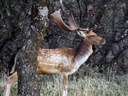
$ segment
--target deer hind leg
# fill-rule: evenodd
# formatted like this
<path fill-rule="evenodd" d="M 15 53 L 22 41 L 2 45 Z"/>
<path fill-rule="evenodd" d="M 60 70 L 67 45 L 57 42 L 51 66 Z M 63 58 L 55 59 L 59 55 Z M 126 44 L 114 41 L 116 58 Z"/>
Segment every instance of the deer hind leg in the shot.
<path fill-rule="evenodd" d="M 6 86 L 5 84 L 4 89 L 3 96 L 10 96 L 10 90 L 11 86 L 10 85 L 6 83 Z"/>
<path fill-rule="evenodd" d="M 67 96 L 68 88 L 68 74 L 63 74 L 61 80 L 62 78 L 62 96 Z"/>
<path fill-rule="evenodd" d="M 11 87 L 17 80 L 18 79 L 17 72 L 15 72 L 15 73 L 8 77 L 6 83 L 3 94 L 3 96 L 10 96 L 10 91 Z"/>

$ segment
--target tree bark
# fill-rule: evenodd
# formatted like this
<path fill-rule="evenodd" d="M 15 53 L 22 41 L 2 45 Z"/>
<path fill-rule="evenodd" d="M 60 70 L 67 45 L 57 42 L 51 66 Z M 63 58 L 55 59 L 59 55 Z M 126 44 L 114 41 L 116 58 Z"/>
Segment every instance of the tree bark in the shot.
<path fill-rule="evenodd" d="M 29 1 L 29 9 L 30 9 L 26 15 L 25 20 L 24 18 L 23 31 L 22 36 L 24 36 L 26 37 L 26 41 L 20 51 L 18 52 L 17 57 L 17 62 L 18 80 L 18 95 L 21 96 L 40 96 L 40 92 L 41 84 L 39 76 L 36 71 L 37 57 L 37 52 L 40 44 L 44 35 L 45 30 L 46 26 L 44 23 L 46 23 L 46 19 L 45 17 L 41 17 L 39 16 L 39 12 L 38 8 L 40 7 L 39 1 L 33 0 L 33 2 L 32 1 Z M 47 16 L 46 15 L 41 13 L 40 15 L 43 16 L 43 15 Z"/>

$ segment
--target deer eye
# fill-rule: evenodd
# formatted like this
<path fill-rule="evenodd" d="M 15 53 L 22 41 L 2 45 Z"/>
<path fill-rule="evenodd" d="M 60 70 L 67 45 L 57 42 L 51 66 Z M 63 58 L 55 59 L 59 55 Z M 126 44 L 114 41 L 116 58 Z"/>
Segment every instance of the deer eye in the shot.
<path fill-rule="evenodd" d="M 86 31 L 87 35 L 90 31 Z"/>

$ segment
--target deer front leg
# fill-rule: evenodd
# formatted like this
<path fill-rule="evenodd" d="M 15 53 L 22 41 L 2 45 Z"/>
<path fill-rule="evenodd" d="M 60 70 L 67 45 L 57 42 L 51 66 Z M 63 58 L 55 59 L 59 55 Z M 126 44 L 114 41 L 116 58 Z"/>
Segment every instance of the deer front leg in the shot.
<path fill-rule="evenodd" d="M 68 86 L 68 74 L 63 74 L 62 77 L 62 96 L 67 96 Z"/>

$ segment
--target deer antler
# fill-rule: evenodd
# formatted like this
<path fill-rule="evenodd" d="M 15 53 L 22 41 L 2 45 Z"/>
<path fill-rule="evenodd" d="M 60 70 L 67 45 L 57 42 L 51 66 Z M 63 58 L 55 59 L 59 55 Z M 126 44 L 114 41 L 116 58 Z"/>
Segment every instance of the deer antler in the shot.
<path fill-rule="evenodd" d="M 66 25 L 61 16 L 60 11 L 61 9 L 58 10 L 58 11 L 56 11 L 54 13 L 51 14 L 51 16 L 53 21 L 61 29 L 66 31 L 76 31 L 79 29 L 74 19 L 73 14 L 70 12 L 71 15 L 69 16 L 68 21 L 67 23 L 68 23 L 68 25 L 67 24 Z M 69 26 L 68 26 L 69 25 Z"/>

